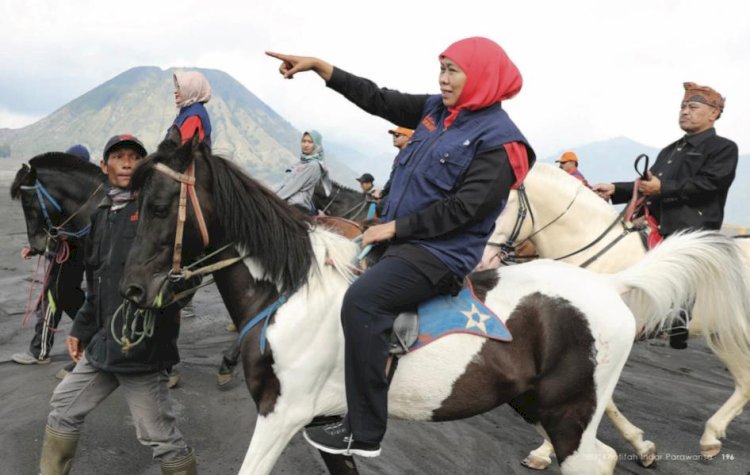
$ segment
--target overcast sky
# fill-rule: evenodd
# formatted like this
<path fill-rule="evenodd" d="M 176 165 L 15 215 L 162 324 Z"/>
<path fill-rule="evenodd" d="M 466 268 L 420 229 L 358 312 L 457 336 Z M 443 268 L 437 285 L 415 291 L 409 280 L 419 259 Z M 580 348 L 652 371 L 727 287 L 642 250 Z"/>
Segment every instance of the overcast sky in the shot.
<path fill-rule="evenodd" d="M 217 68 L 230 74 L 300 130 L 316 127 L 325 137 L 375 155 L 392 152 L 387 122 L 369 116 L 327 89 L 315 74 L 302 75 L 285 82 L 277 72 L 278 62 L 262 54 L 267 50 L 321 57 L 337 66 L 391 88 L 417 93 L 438 93 L 438 54 L 454 41 L 469 36 L 487 36 L 504 47 L 525 78 L 521 93 L 503 105 L 540 155 L 621 135 L 660 148 L 682 135 L 676 123 L 685 80 L 710 85 L 727 98 L 725 113 L 717 124 L 719 133 L 739 143 L 740 153 L 750 153 L 750 1 L 688 1 L 632 0 L 625 2 L 589 1 L 400 1 L 380 0 L 375 2 L 290 0 L 256 1 L 167 1 L 1 0 L 0 52 L 0 127 L 16 128 L 32 123 L 128 68 L 142 65 Z"/>

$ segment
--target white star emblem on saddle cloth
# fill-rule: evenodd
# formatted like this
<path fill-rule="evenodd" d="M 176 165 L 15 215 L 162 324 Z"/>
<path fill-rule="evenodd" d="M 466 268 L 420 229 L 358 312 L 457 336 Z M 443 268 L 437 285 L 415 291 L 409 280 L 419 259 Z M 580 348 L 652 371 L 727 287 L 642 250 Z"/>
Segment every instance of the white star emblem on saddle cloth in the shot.
<path fill-rule="evenodd" d="M 477 328 L 483 332 L 483 333 L 487 333 L 485 322 L 491 318 L 491 316 L 487 314 L 482 313 L 477 309 L 476 305 L 472 304 L 472 308 L 468 311 L 461 312 L 467 317 L 466 329 Z"/>

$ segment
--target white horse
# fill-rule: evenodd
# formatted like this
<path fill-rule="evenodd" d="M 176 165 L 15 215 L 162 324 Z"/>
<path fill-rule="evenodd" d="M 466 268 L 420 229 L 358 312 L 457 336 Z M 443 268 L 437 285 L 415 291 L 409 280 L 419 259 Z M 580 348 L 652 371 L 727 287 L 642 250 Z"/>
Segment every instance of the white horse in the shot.
<path fill-rule="evenodd" d="M 140 221 L 121 287 L 124 295 L 141 306 L 170 301 L 172 294 L 164 282 L 184 274 L 181 256 L 187 263 L 204 251 L 218 250 L 220 263 L 209 266 L 232 319 L 241 331 L 243 364 L 247 386 L 259 410 L 254 432 L 240 471 L 242 475 L 268 474 L 292 436 L 319 415 L 342 415 L 346 410 L 344 383 L 344 344 L 340 318 L 341 301 L 352 279 L 351 266 L 359 249 L 347 239 L 311 225 L 311 221 L 229 162 L 213 155 L 195 139 L 182 146 L 178 135 L 169 139 L 135 171 L 133 185 L 141 190 Z M 389 392 L 389 413 L 394 417 L 423 421 L 459 419 L 482 413 L 507 402 L 553 442 L 563 474 L 612 474 L 617 460 L 615 451 L 596 439 L 597 428 L 637 334 L 634 317 L 620 295 L 627 292 L 647 328 L 656 328 L 670 321 L 667 310 L 697 294 L 718 309 L 727 294 L 750 310 L 750 303 L 737 296 L 744 290 L 743 274 L 731 272 L 737 252 L 730 240 L 714 232 L 675 236 L 630 269 L 611 275 L 601 275 L 564 263 L 545 261 L 499 270 L 499 283 L 488 291 L 485 303 L 504 319 L 515 339 L 506 343 L 455 332 L 401 358 Z M 253 316 L 269 305 L 277 310 L 262 323 L 250 328 Z"/>
<path fill-rule="evenodd" d="M 540 258 L 558 259 L 577 265 L 584 265 L 591 270 L 604 273 L 618 272 L 637 263 L 647 255 L 641 236 L 625 225 L 616 210 L 577 180 L 555 166 L 538 163 L 525 178 L 523 191 L 512 191 L 507 207 L 496 223 L 496 229 L 486 250 L 483 265 L 488 268 L 498 255 L 500 245 L 512 240 L 511 245 L 530 239 Z M 721 312 L 704 302 L 697 301 L 690 325 L 691 335 L 705 334 L 710 347 L 727 366 L 735 381 L 736 389 L 732 395 L 707 422 L 700 443 L 702 456 L 714 458 L 720 451 L 728 424 L 740 413 L 750 397 L 750 314 Z M 655 446 L 651 441 L 643 440 L 643 431 L 628 421 L 611 401 L 605 412 L 621 434 L 634 447 L 645 467 L 654 462 Z M 546 440 L 543 445 L 530 453 L 524 463 L 532 468 L 543 469 L 551 463 L 552 447 Z M 750 275 L 750 239 L 734 240 L 740 248 L 740 260 L 731 264 L 733 273 L 740 266 L 746 275 Z M 632 308 L 640 326 L 640 316 L 636 308 Z"/>

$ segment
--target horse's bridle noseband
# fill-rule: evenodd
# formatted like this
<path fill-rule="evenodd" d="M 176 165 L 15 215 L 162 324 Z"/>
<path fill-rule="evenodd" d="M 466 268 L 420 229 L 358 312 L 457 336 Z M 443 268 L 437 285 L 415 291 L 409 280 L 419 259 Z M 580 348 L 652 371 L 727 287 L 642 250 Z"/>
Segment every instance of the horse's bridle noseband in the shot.
<path fill-rule="evenodd" d="M 160 162 L 153 166 L 156 170 L 180 183 L 180 195 L 178 207 L 178 215 L 173 255 L 172 268 L 170 272 L 170 279 L 178 280 L 183 278 L 181 267 L 182 251 L 182 244 L 187 211 L 187 195 L 189 195 L 193 206 L 204 247 L 208 247 L 209 241 L 208 231 L 195 188 L 194 162 L 190 164 L 185 173 L 180 173 L 175 171 Z"/>
<path fill-rule="evenodd" d="M 42 212 L 46 225 L 45 232 L 50 239 L 56 239 L 61 237 L 65 239 L 69 237 L 76 238 L 84 238 L 89 232 L 92 225 L 88 224 L 78 231 L 72 232 L 64 230 L 65 225 L 71 221 L 102 188 L 104 184 L 100 184 L 77 210 L 71 214 L 58 225 L 54 225 L 53 223 L 46 204 L 48 201 L 62 216 L 64 213 L 63 207 L 49 192 L 39 179 L 37 178 L 32 186 L 24 185 L 20 186 L 20 190 L 34 190 Z"/>

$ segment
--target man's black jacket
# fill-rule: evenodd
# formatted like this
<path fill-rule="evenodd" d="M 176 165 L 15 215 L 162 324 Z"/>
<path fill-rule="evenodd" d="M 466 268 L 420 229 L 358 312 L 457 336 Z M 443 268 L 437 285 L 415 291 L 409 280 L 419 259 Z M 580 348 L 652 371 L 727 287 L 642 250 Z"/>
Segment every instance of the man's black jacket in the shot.
<path fill-rule="evenodd" d="M 651 169 L 651 173 L 661 179 L 661 191 L 660 195 L 649 198 L 646 205 L 659 222 L 660 235 L 667 236 L 678 231 L 688 229 L 720 229 L 723 222 L 725 204 L 730 186 L 734 180 L 738 159 L 738 149 L 735 143 L 716 134 L 715 129 L 712 128 L 700 133 L 686 136 L 663 149 Z M 632 194 L 633 182 L 615 183 L 614 203 L 622 203 L 628 201 Z"/>
<path fill-rule="evenodd" d="M 113 315 L 123 300 L 118 290 L 127 257 L 134 239 L 138 222 L 138 210 L 135 200 L 116 212 L 110 211 L 110 202 L 106 198 L 92 217 L 92 227 L 86 243 L 86 260 L 87 294 L 86 301 L 77 314 L 70 335 L 80 339 L 86 347 L 86 356 L 93 366 L 102 370 L 120 373 L 137 373 L 157 371 L 167 369 L 179 362 L 177 339 L 179 332 L 179 308 L 173 304 L 158 312 L 153 335 L 125 353 L 112 336 L 110 327 Z M 113 328 L 121 339 L 122 324 L 120 319 Z"/>

